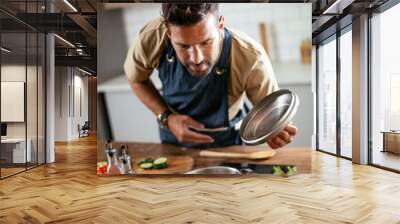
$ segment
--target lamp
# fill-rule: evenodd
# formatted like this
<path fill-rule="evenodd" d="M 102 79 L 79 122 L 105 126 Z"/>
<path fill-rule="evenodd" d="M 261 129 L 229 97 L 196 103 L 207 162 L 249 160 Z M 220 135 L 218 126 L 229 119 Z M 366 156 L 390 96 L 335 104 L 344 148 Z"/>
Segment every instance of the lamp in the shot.
<path fill-rule="evenodd" d="M 10 53 L 12 51 L 4 47 L 1 47 L 1 51 L 3 51 L 7 53 Z"/>
<path fill-rule="evenodd" d="M 56 34 L 53 35 L 65 43 L 73 48 L 75 48 L 75 45 L 74 45 L 70 42 L 60 36 Z"/>
<path fill-rule="evenodd" d="M 66 4 L 75 12 L 79 12 L 78 11 L 68 0 L 63 0 L 65 3 Z"/>

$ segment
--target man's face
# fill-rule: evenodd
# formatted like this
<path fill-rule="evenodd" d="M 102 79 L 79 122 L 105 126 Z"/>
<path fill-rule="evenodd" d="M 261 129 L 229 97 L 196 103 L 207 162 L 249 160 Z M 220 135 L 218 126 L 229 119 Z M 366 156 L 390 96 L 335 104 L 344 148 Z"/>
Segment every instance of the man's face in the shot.
<path fill-rule="evenodd" d="M 220 52 L 220 48 L 223 40 L 224 20 L 222 16 L 217 20 L 216 16 L 212 14 L 208 14 L 204 19 L 195 25 L 185 26 L 168 25 L 168 31 L 170 39 L 178 57 L 181 62 L 193 76 L 201 77 L 207 75 L 218 61 Z"/>

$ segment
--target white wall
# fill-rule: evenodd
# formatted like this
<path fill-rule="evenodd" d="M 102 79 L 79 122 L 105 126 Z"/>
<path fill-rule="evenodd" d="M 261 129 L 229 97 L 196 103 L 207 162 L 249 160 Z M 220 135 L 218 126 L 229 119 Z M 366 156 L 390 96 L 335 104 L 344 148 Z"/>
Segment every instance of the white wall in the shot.
<path fill-rule="evenodd" d="M 281 88 L 285 88 L 295 92 L 298 95 L 300 103 L 296 114 L 292 121 L 293 125 L 297 127 L 298 131 L 297 135 L 293 138 L 293 142 L 289 146 L 301 146 L 312 147 L 313 125 L 314 122 L 312 113 L 313 109 L 313 94 L 310 89 L 310 84 L 297 84 L 289 85 L 291 84 L 280 85 Z"/>
<path fill-rule="evenodd" d="M 85 76 L 79 70 L 69 67 L 56 67 L 55 96 L 55 120 L 56 125 L 55 130 L 55 141 L 67 141 L 78 138 L 78 124 L 83 125 L 84 122 L 88 120 L 88 78 Z M 81 105 L 82 115 L 79 110 L 79 105 Z M 79 88 L 81 97 L 79 99 Z"/>
<path fill-rule="evenodd" d="M 264 3 L 220 3 L 220 9 L 221 15 L 225 16 L 225 23 L 227 27 L 238 29 L 244 32 L 260 43 L 260 36 L 258 26 L 260 22 L 265 22 L 267 26 L 267 33 L 271 56 L 272 61 L 300 61 L 300 50 L 299 46 L 304 39 L 311 39 L 311 3 L 307 4 L 301 3 L 282 4 L 276 3 L 272 4 Z M 124 10 L 123 20 L 125 24 L 127 45 L 130 46 L 133 42 L 142 25 L 154 18 L 161 15 L 161 4 L 157 3 L 140 3 L 138 4 L 132 4 Z"/>
<path fill-rule="evenodd" d="M 300 61 L 300 46 L 302 41 L 306 39 L 311 39 L 311 4 L 297 4 L 293 3 L 289 4 L 281 4 L 255 3 L 251 4 L 247 3 L 231 3 L 227 4 L 221 4 L 221 13 L 225 18 L 225 22 L 226 26 L 241 30 L 257 41 L 261 42 L 258 26 L 260 22 L 266 22 L 271 61 Z"/>
<path fill-rule="evenodd" d="M 67 67 L 56 67 L 55 70 L 55 141 L 64 141 L 68 139 L 67 121 L 68 111 L 68 88 L 69 80 L 67 75 L 68 71 Z"/>
<path fill-rule="evenodd" d="M 81 81 L 80 82 L 82 94 L 81 99 L 82 110 L 82 114 L 80 117 L 80 121 L 82 125 L 84 122 L 89 120 L 89 87 L 88 85 L 89 79 L 87 76 L 83 77 L 82 76 L 78 76 L 78 77 Z"/>
<path fill-rule="evenodd" d="M 119 10 L 111 11 L 104 11 L 100 4 L 98 4 L 97 19 L 97 45 L 102 47 L 97 47 L 97 70 L 102 72 L 98 74 L 98 83 L 101 83 L 119 74 L 123 73 L 123 64 L 125 56 L 125 49 L 128 48 L 123 30 L 124 28 L 122 20 L 122 15 Z"/>
<path fill-rule="evenodd" d="M 77 70 L 75 70 L 74 81 L 73 86 L 74 84 L 74 93 L 75 95 L 71 97 L 74 98 L 74 108 L 72 108 L 73 113 L 72 114 L 72 125 L 71 123 L 72 130 L 72 134 L 73 138 L 77 138 L 79 134 L 77 129 L 78 123 L 81 127 L 83 125 L 85 121 L 88 121 L 88 77 L 86 76 L 81 76 L 82 73 L 78 73 L 78 75 L 76 74 Z"/>
<path fill-rule="evenodd" d="M 154 115 L 134 94 L 129 88 L 125 91 L 108 91 L 105 95 L 105 100 L 107 104 L 108 113 L 113 115 L 109 117 L 114 138 L 115 141 L 126 141 L 160 143 L 157 120 Z"/>

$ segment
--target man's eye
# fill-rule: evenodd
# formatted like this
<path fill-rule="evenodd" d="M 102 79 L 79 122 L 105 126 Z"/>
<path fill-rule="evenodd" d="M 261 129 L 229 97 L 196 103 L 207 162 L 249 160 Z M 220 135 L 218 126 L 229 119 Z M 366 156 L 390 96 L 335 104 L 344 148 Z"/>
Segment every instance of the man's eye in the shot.
<path fill-rule="evenodd" d="M 210 40 L 208 41 L 207 41 L 201 44 L 203 45 L 207 45 L 211 44 L 212 41 Z"/>
<path fill-rule="evenodd" d="M 188 45 L 181 45 L 181 48 L 184 49 L 189 49 L 191 47 Z"/>

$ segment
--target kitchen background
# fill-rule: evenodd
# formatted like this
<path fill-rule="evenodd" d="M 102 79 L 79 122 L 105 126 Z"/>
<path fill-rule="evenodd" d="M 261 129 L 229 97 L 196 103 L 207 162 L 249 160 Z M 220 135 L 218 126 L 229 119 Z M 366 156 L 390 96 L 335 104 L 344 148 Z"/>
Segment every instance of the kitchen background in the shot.
<path fill-rule="evenodd" d="M 311 52 L 311 4 L 239 4 L 220 4 L 220 12 L 225 18 L 226 26 L 240 30 L 246 33 L 264 46 L 270 57 L 277 81 L 281 89 L 285 88 L 296 92 L 300 99 L 300 105 L 293 122 L 298 128 L 298 134 L 290 146 L 306 146 L 311 147 L 313 139 L 313 126 L 314 106 L 312 89 Z M 123 72 L 123 64 L 129 47 L 133 42 L 140 28 L 148 21 L 160 15 L 160 4 L 152 3 L 120 4 L 103 4 L 98 10 L 98 91 L 104 101 L 110 128 L 115 141 L 152 142 L 160 142 L 158 132 L 156 118 L 134 95 Z M 161 85 L 157 74 L 150 76 L 157 87 Z M 99 128 L 98 133 L 100 137 L 104 136 L 104 128 Z M 98 111 L 101 118 L 102 112 Z"/>

